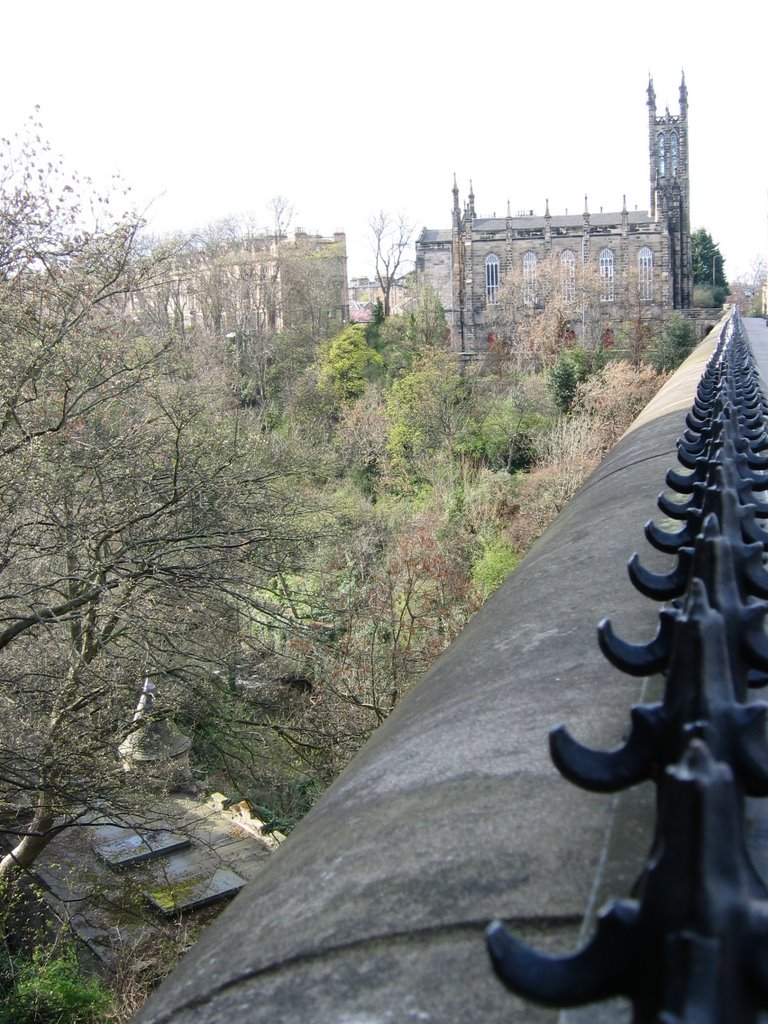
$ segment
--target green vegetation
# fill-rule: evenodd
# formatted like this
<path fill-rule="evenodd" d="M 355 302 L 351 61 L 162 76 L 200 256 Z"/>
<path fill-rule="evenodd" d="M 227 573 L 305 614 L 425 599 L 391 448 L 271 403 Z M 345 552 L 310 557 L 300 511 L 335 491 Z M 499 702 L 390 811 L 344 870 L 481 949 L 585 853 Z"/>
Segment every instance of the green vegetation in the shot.
<path fill-rule="evenodd" d="M 80 968 L 74 949 L 67 945 L 49 950 L 38 948 L 28 957 L 6 955 L 0 967 L 0 1024 L 100 1024 L 107 1019 L 113 1009 L 113 997 L 97 978 L 85 976 Z"/>
<path fill-rule="evenodd" d="M 342 332 L 328 342 L 327 347 L 320 357 L 318 383 L 320 388 L 329 387 L 332 391 L 336 401 L 340 405 L 354 401 L 362 395 L 374 369 L 383 365 L 383 358 L 369 346 L 363 328 L 356 325 L 348 325 Z"/>
<path fill-rule="evenodd" d="M 665 372 L 675 369 L 686 357 L 692 350 L 694 346 L 694 333 L 692 325 L 680 313 L 673 313 L 665 323 L 660 337 L 656 345 L 649 354 L 649 362 L 659 372 Z"/>
<path fill-rule="evenodd" d="M 546 383 L 557 409 L 563 413 L 571 413 L 577 394 L 578 386 L 601 368 L 604 363 L 604 355 L 601 350 L 588 350 L 580 346 L 576 346 L 561 351 L 547 373 Z"/>
<path fill-rule="evenodd" d="M 510 544 L 502 540 L 497 540 L 485 549 L 473 568 L 473 582 L 483 598 L 488 597 L 504 580 L 515 568 L 520 559 L 520 553 Z"/>

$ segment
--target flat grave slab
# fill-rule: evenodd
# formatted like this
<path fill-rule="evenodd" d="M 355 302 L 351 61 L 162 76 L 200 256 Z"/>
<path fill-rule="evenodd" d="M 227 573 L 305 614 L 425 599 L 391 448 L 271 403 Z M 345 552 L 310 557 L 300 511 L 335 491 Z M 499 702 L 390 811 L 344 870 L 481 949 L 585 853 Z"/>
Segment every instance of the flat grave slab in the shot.
<path fill-rule="evenodd" d="M 122 828 L 116 836 L 114 828 L 106 827 L 102 836 L 97 833 L 93 841 L 93 848 L 98 857 L 111 867 L 120 868 L 187 848 L 190 844 L 190 837 L 165 829 L 139 830 Z"/>
<path fill-rule="evenodd" d="M 168 872 L 165 880 L 141 893 L 153 907 L 165 916 L 171 916 L 181 912 L 192 910 L 235 895 L 247 882 L 229 868 L 221 867 L 211 873 L 210 868 L 203 874 L 189 874 L 175 876 L 175 871 Z"/>

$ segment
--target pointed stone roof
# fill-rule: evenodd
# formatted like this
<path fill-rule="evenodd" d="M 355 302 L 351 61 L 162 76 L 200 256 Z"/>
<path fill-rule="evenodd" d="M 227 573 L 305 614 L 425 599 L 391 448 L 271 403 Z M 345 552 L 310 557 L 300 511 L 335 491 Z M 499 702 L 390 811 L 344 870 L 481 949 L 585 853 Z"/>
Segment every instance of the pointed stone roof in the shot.
<path fill-rule="evenodd" d="M 171 718 L 157 716 L 154 706 L 156 685 L 146 678 L 133 719 L 133 729 L 118 749 L 121 756 L 125 761 L 146 762 L 168 760 L 175 758 L 189 750 L 192 744 L 192 740 L 181 732 Z"/>

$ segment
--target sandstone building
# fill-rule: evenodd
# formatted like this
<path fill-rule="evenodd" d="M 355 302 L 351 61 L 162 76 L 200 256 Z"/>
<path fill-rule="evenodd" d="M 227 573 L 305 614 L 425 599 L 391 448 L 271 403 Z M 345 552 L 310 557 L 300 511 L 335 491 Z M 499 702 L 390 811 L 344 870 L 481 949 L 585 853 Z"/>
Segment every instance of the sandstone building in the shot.
<path fill-rule="evenodd" d="M 679 91 L 679 114 L 658 114 L 652 79 L 647 91 L 650 180 L 650 209 L 643 212 L 623 210 L 613 213 L 590 213 L 587 201 L 582 215 L 551 215 L 547 200 L 543 216 L 518 214 L 499 218 L 478 217 L 472 187 L 462 210 L 454 178 L 451 228 L 423 230 L 416 244 L 416 269 L 421 283 L 431 285 L 440 296 L 450 328 L 453 351 L 469 353 L 484 351 L 490 341 L 492 314 L 506 277 L 516 272 L 524 282 L 526 302 L 534 309 L 537 303 L 537 270 L 544 261 L 558 261 L 563 299 L 576 302 L 577 267 L 591 265 L 599 279 L 599 303 L 604 304 L 602 321 L 609 331 L 611 307 L 618 320 L 629 299 L 639 308 L 641 316 L 650 320 L 691 306 L 692 284 L 687 87 L 683 76 Z M 575 317 L 570 329 L 578 336 L 579 320 Z"/>
<path fill-rule="evenodd" d="M 144 313 L 147 309 L 168 328 L 175 328 L 183 337 L 204 329 L 213 338 L 236 338 L 243 341 L 308 323 L 319 338 L 329 336 L 342 328 L 349 318 L 346 235 L 339 231 L 328 237 L 296 229 L 293 240 L 282 234 L 239 234 L 224 223 L 220 231 L 215 230 L 194 238 L 177 254 L 163 285 L 141 292 L 131 300 Z"/>

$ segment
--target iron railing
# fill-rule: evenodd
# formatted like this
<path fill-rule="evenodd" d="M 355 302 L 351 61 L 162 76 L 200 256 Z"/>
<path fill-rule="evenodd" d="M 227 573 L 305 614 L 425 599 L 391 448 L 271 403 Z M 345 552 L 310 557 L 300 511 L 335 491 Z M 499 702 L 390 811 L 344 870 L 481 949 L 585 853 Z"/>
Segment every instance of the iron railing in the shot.
<path fill-rule="evenodd" d="M 670 531 L 649 521 L 645 536 L 655 548 L 676 556 L 671 572 L 651 573 L 634 555 L 628 564 L 632 583 L 643 595 L 664 602 L 656 635 L 648 644 L 630 644 L 616 635 L 607 619 L 598 626 L 599 645 L 610 662 L 632 676 L 662 675 L 663 699 L 631 709 L 631 728 L 625 744 L 613 751 L 584 748 L 561 726 L 550 734 L 550 755 L 561 774 L 583 789 L 611 793 L 650 779 L 656 786 L 656 821 L 647 862 L 628 899 L 615 899 L 600 913 L 592 940 L 573 956 L 555 957 L 538 953 L 513 937 L 500 920 L 488 927 L 487 942 L 495 973 L 512 992 L 548 1006 L 573 1007 L 617 996 L 631 1000 L 636 1024 L 686 1022 L 752 1022 L 768 1004 L 768 889 L 747 850 L 746 797 L 768 795 L 767 704 L 750 701 L 750 690 L 768 684 L 768 637 L 763 627 L 768 609 L 767 534 L 760 522 L 768 517 L 768 436 L 765 425 L 768 408 L 743 326 L 736 311 L 727 322 L 701 380 L 677 453 L 684 472 L 670 469 L 665 480 L 676 496 L 660 495 L 659 507 L 667 518 L 682 521 L 681 529 Z"/>

